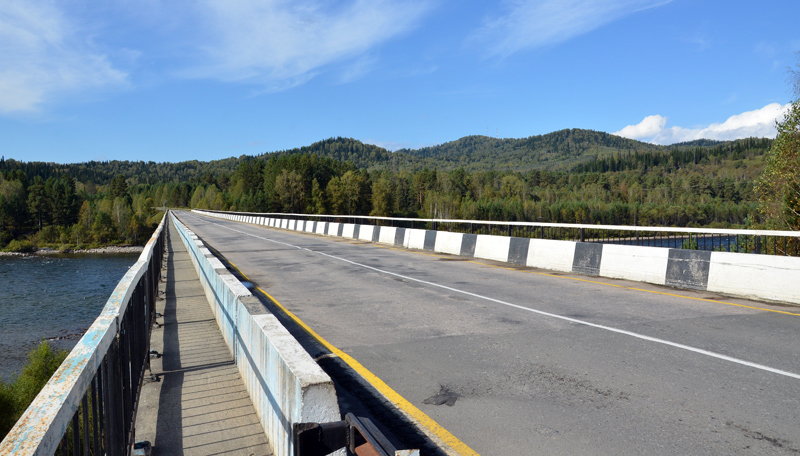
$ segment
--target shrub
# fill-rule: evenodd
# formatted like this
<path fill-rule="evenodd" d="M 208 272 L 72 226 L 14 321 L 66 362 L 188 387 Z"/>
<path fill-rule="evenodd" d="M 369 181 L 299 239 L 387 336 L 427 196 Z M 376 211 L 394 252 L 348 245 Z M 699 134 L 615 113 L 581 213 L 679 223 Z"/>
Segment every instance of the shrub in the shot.
<path fill-rule="evenodd" d="M 6 250 L 12 252 L 29 253 L 35 251 L 36 249 L 30 241 L 26 240 L 19 240 L 15 239 L 10 241 L 6 247 Z"/>
<path fill-rule="evenodd" d="M 65 350 L 54 351 L 46 341 L 28 353 L 28 362 L 17 377 L 7 384 L 0 381 L 0 441 L 4 438 L 60 365 L 69 353 Z"/>
<path fill-rule="evenodd" d="M 59 234 L 58 229 L 56 226 L 49 225 L 42 228 L 42 229 L 39 233 L 39 237 L 40 241 L 44 243 L 49 244 L 57 242 Z"/>

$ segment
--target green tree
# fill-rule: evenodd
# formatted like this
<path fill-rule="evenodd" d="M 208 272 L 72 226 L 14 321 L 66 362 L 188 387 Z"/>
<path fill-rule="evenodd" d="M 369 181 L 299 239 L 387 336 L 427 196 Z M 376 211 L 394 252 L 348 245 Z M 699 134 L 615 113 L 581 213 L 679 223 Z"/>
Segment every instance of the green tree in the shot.
<path fill-rule="evenodd" d="M 324 192 L 321 187 L 318 180 L 315 177 L 312 181 L 311 198 L 311 212 L 318 214 L 325 214 L 326 210 L 325 197 Z"/>
<path fill-rule="evenodd" d="M 121 173 L 110 181 L 108 192 L 109 196 L 112 200 L 118 198 L 129 198 L 128 188 L 128 184 L 126 179 Z"/>
<path fill-rule="evenodd" d="M 393 194 L 390 181 L 384 177 L 381 177 L 372 183 L 372 206 L 373 208 L 370 215 L 375 216 L 383 216 L 383 217 L 391 215 L 393 204 L 392 198 Z"/>
<path fill-rule="evenodd" d="M 359 206 L 364 203 L 362 200 L 363 190 L 366 180 L 362 174 L 354 171 L 346 171 L 341 178 L 341 188 L 343 203 L 343 209 L 346 215 L 351 215 L 359 213 Z"/>
<path fill-rule="evenodd" d="M 517 198 L 521 200 L 523 199 L 525 186 L 523 181 L 515 175 L 510 175 L 502 177 L 501 183 L 500 194 L 505 198 Z"/>
<path fill-rule="evenodd" d="M 81 206 L 79 213 L 78 224 L 80 224 L 87 232 L 91 229 L 94 218 L 92 206 L 88 201 L 84 201 Z"/>
<path fill-rule="evenodd" d="M 129 204 L 122 198 L 115 198 L 113 205 L 113 218 L 117 228 L 118 235 L 120 239 L 125 239 L 130 237 L 129 226 L 130 228 L 131 209 Z"/>
<path fill-rule="evenodd" d="M 81 223 L 77 223 L 72 226 L 71 233 L 71 240 L 74 240 L 77 248 L 81 248 L 82 243 L 85 244 L 89 238 L 89 230 Z"/>
<path fill-rule="evenodd" d="M 116 238 L 114 222 L 110 214 L 106 212 L 101 211 L 96 213 L 92 225 L 91 233 L 95 240 L 98 244 L 106 245 L 112 240 Z"/>
<path fill-rule="evenodd" d="M 756 186 L 761 211 L 765 217 L 774 228 L 794 230 L 800 229 L 800 98 L 792 103 L 789 110 L 781 121 L 777 123 L 777 136 L 767 155 L 765 168 Z"/>
<path fill-rule="evenodd" d="M 28 188 L 28 209 L 38 226 L 38 230 L 41 231 L 44 224 L 48 223 L 51 212 L 51 203 L 46 190 L 44 182 L 39 175 L 34 178 L 34 183 Z"/>
<path fill-rule="evenodd" d="M 337 175 L 336 177 L 331 178 L 326 188 L 326 195 L 328 196 L 328 200 L 331 213 L 336 215 L 344 213 L 345 207 L 345 198 L 344 191 L 341 180 Z"/>
<path fill-rule="evenodd" d="M 275 182 L 275 190 L 281 202 L 284 212 L 297 213 L 301 212 L 305 205 L 305 193 L 303 181 L 303 177 L 299 173 L 294 170 L 290 172 L 284 169 L 281 174 L 276 177 Z"/>
<path fill-rule="evenodd" d="M 195 191 L 191 199 L 190 203 L 190 207 L 194 208 L 198 208 L 198 206 L 199 202 L 205 198 L 205 190 L 202 186 L 198 186 Z"/>
<path fill-rule="evenodd" d="M 0 182 L 0 224 L 10 229 L 12 233 L 24 227 L 28 218 L 27 205 L 27 197 L 24 182 L 17 179 L 7 179 Z"/>
<path fill-rule="evenodd" d="M 69 226 L 73 224 L 77 217 L 80 205 L 79 199 L 75 192 L 75 180 L 71 177 L 66 176 L 56 180 L 52 184 L 50 198 L 52 205 L 52 215 L 54 224 L 60 226 Z"/>

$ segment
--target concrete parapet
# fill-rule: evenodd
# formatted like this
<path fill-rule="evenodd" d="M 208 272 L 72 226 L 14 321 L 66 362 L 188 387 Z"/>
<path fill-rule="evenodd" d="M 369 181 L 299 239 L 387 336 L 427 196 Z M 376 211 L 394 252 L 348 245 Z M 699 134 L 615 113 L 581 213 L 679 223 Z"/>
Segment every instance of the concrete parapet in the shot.
<path fill-rule="evenodd" d="M 646 247 L 608 244 L 603 246 L 599 275 L 604 277 L 619 278 L 664 285 L 665 281 L 669 255 L 669 249 L 654 247 Z"/>
<path fill-rule="evenodd" d="M 511 238 L 503 236 L 487 235 L 478 235 L 474 253 L 474 257 L 479 258 L 505 262 L 508 260 L 509 247 Z"/>
<path fill-rule="evenodd" d="M 358 239 L 366 241 L 373 241 L 373 234 L 381 228 L 373 225 L 359 225 L 358 235 Z"/>
<path fill-rule="evenodd" d="M 173 219 L 194 264 L 225 342 L 232 354 L 253 403 L 262 426 L 276 455 L 289 456 L 294 455 L 292 427 L 294 423 L 337 421 L 341 419 L 335 389 L 331 379 L 279 322 L 244 285 L 231 274 L 217 258 L 208 258 L 202 250 L 207 250 L 191 240 L 191 231 L 177 219 Z"/>
<path fill-rule="evenodd" d="M 705 291 L 707 287 L 711 252 L 705 251 L 700 251 L 676 249 L 669 249 L 669 254 L 668 263 L 665 280 L 665 284 L 668 286 L 693 289 Z"/>
<path fill-rule="evenodd" d="M 353 238 L 355 233 L 355 230 L 356 224 L 346 223 L 342 225 L 342 231 L 340 235 L 342 237 L 349 238 Z"/>
<path fill-rule="evenodd" d="M 566 272 L 572 272 L 573 262 L 574 264 L 575 242 L 540 239 L 531 239 L 529 245 L 526 265 L 530 267 L 534 267 Z"/>
<path fill-rule="evenodd" d="M 480 258 L 552 270 L 651 283 L 679 288 L 716 292 L 749 298 L 781 301 L 800 304 L 800 281 L 796 280 L 800 265 L 800 258 L 725 252 L 717 252 L 641 246 L 509 237 L 366 225 L 343 224 L 332 222 L 316 222 L 316 234 L 345 237 L 473 258 Z M 226 214 L 202 211 L 196 211 L 206 215 L 225 218 Z"/>
<path fill-rule="evenodd" d="M 395 227 L 388 227 L 385 226 L 381 227 L 377 242 L 385 244 L 396 245 L 396 238 L 398 229 Z"/>
<path fill-rule="evenodd" d="M 425 236 L 426 230 L 416 229 L 405 229 L 405 237 L 404 241 L 403 246 L 407 248 L 418 249 L 424 249 L 425 243 Z"/>
<path fill-rule="evenodd" d="M 712 252 L 710 256 L 707 287 L 708 291 L 718 292 L 756 298 L 760 298 L 797 303 L 800 299 L 800 280 L 798 280 L 798 271 L 800 271 L 800 258 L 794 257 L 782 257 L 759 255 L 747 255 L 725 252 Z"/>
<path fill-rule="evenodd" d="M 463 237 L 462 233 L 441 232 L 437 232 L 434 247 L 434 252 L 445 253 L 455 255 L 460 255 Z"/>

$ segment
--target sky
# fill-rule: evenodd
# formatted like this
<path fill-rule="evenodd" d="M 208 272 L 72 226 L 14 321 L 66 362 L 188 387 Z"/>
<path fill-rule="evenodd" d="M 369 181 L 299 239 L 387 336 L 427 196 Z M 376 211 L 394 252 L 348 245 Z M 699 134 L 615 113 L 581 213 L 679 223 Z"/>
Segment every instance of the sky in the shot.
<path fill-rule="evenodd" d="M 522 138 L 568 128 L 593 129 L 661 145 L 702 138 L 724 140 L 750 136 L 775 137 L 775 126 L 794 97 L 789 73 L 800 63 L 800 3 L 796 0 L 496 0 L 103 0 L 1 0 L 0 5 L 0 155 L 18 160 L 75 163 L 93 160 L 204 161 L 301 147 L 331 137 L 350 137 L 392 150 L 436 145 L 470 135 Z"/>

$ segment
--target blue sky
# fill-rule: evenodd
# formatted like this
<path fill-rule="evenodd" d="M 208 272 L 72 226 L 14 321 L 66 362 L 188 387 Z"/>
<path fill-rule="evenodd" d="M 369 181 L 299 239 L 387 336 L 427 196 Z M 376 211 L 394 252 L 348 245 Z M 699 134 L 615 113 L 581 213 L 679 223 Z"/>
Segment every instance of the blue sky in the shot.
<path fill-rule="evenodd" d="M 392 149 L 438 144 L 474 134 L 518 138 L 569 128 L 587 128 L 663 144 L 699 138 L 726 139 L 751 136 L 774 136 L 774 124 L 792 98 L 788 69 L 796 66 L 800 49 L 800 3 L 795 0 L 742 1 L 670 0 L 521 0 L 511 1 L 433 0 L 426 1 L 362 0 L 197 0 L 3 0 L 0 4 L 0 155 L 26 161 L 150 160 L 159 161 L 209 160 L 299 147 L 334 136 L 350 137 Z"/>

